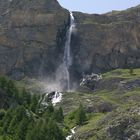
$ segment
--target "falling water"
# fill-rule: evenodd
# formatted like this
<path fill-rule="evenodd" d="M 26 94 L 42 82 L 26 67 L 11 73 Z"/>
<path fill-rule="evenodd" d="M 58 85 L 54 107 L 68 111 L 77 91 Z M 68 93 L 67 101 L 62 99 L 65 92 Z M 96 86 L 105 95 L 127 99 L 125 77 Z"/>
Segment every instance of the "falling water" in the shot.
<path fill-rule="evenodd" d="M 55 94 L 52 99 L 52 103 L 54 106 L 58 103 L 61 102 L 62 98 L 62 93 L 58 92 L 55 92 Z"/>
<path fill-rule="evenodd" d="M 70 48 L 71 44 L 71 39 L 72 33 L 74 30 L 75 26 L 74 17 L 72 12 L 70 12 L 70 26 L 67 32 L 66 37 L 66 41 L 65 45 L 64 56 L 63 60 L 65 72 L 66 73 L 67 87 L 68 92 L 70 89 L 70 78 L 69 67 L 71 66 L 72 62 L 72 60 L 70 52 L 71 50 L 70 51 L 71 46 Z"/>
<path fill-rule="evenodd" d="M 66 137 L 66 140 L 71 140 L 73 136 L 75 133 L 75 131 L 76 127 L 75 127 L 71 129 L 71 134 Z"/>
<path fill-rule="evenodd" d="M 52 78 L 47 78 L 47 80 L 45 82 L 45 89 L 47 92 L 58 91 L 70 91 L 70 76 L 69 69 L 72 63 L 71 52 L 70 54 L 71 50 L 71 38 L 72 34 L 75 29 L 75 25 L 73 13 L 71 11 L 70 13 L 70 25 L 67 31 L 66 36 L 66 40 L 64 50 L 64 54 L 62 59 L 63 59 L 62 63 L 60 64 L 55 73 L 55 77 L 54 79 Z M 41 67 L 40 68 L 40 72 L 44 71 L 43 70 L 43 67 Z M 42 62 L 42 66 L 44 65 L 44 62 Z M 43 73 L 41 78 L 43 79 Z"/>

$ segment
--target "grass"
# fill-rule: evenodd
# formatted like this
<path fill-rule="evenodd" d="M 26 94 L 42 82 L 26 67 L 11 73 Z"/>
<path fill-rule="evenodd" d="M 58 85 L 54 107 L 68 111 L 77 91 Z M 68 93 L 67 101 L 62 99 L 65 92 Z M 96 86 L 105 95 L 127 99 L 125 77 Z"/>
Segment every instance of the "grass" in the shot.
<path fill-rule="evenodd" d="M 84 132 L 95 129 L 97 125 L 97 124 L 101 118 L 102 118 L 107 114 L 103 113 L 91 113 L 93 114 L 88 114 L 88 119 L 89 119 L 87 123 L 88 124 L 86 124 L 83 126 L 79 128 L 77 132 Z"/>
<path fill-rule="evenodd" d="M 101 102 L 107 102 L 113 104 L 118 106 L 123 103 L 122 102 L 120 98 L 121 96 L 122 98 L 129 95 L 127 94 L 131 94 L 128 96 L 133 96 L 133 94 L 137 94 L 138 96 L 139 89 L 135 89 L 138 91 L 132 90 L 134 91 L 128 91 L 130 92 L 126 94 L 122 96 L 122 95 L 116 93 L 116 89 L 113 89 L 109 91 L 107 90 L 100 90 L 94 93 L 78 93 L 80 92 L 64 93 L 63 95 L 63 99 L 61 103 L 59 105 L 63 107 L 64 109 L 64 113 L 67 113 L 77 108 L 81 102 L 84 106 L 95 106 L 93 105 L 98 104 Z M 132 75 L 130 74 L 130 70 L 128 69 L 118 69 L 116 70 L 112 70 L 114 71 L 107 72 L 103 74 L 103 79 L 104 81 L 112 79 L 122 78 L 124 82 L 125 81 L 129 81 L 136 79 L 140 77 L 140 69 L 134 69 L 134 74 Z M 26 87 L 30 90 L 33 90 L 37 88 L 41 88 L 40 84 L 37 83 L 39 82 L 32 80 L 31 82 L 27 80 L 25 79 L 17 83 L 19 88 Z M 30 82 L 30 84 L 28 83 Z M 26 86 L 27 85 L 29 86 Z"/>
<path fill-rule="evenodd" d="M 62 100 L 61 105 L 66 113 L 70 111 L 71 111 L 65 118 L 65 122 L 69 128 L 73 128 L 76 124 L 74 120 L 75 119 L 69 119 L 72 118 L 73 110 L 75 110 L 79 105 L 81 102 L 85 107 L 89 106 L 93 106 L 94 107 L 103 102 L 108 103 L 115 106 L 115 107 L 125 109 L 130 108 L 134 105 L 136 105 L 139 103 L 140 99 L 140 88 L 134 88 L 130 90 L 125 90 L 121 93 L 119 92 L 117 88 L 116 89 L 106 90 L 108 89 L 97 90 L 96 92 L 90 93 L 80 93 L 76 92 L 70 93 L 64 93 L 63 98 L 63 102 Z M 100 113 L 92 113 L 88 114 L 88 120 L 85 125 L 81 126 L 79 126 L 77 131 L 76 134 L 78 136 L 82 139 L 82 136 L 86 136 L 86 134 L 91 135 L 86 137 L 87 140 L 97 140 L 97 137 L 95 136 L 100 136 L 101 131 L 102 132 L 98 123 L 100 121 L 110 112 L 106 113 L 98 112 Z M 123 79 L 121 80 L 126 82 L 131 81 L 140 78 L 140 69 L 134 69 L 133 72 L 134 70 L 133 74 L 131 74 L 129 69 L 117 69 L 103 74 L 103 81 L 120 78 Z M 116 110 L 114 109 L 113 109 L 114 111 Z"/>
<path fill-rule="evenodd" d="M 136 68 L 138 69 L 133 69 L 134 73 L 133 71 L 133 74 L 130 74 L 130 69 L 117 69 L 103 74 L 103 78 L 105 79 L 116 78 L 120 78 L 128 80 L 132 80 L 138 78 L 140 78 L 140 69 Z"/>
<path fill-rule="evenodd" d="M 31 92 L 40 94 L 41 93 L 43 92 L 44 88 L 44 83 L 38 80 L 34 79 L 25 78 L 20 81 L 15 81 L 16 84 L 19 90 L 23 89 L 24 88 L 25 88 Z"/>
<path fill-rule="evenodd" d="M 98 97 L 102 100 L 106 102 L 110 103 L 117 106 L 121 104 L 120 99 L 119 101 L 116 94 L 115 96 L 115 91 L 103 91 L 105 90 L 98 92 L 96 94 L 97 98 Z"/>
<path fill-rule="evenodd" d="M 85 125 L 79 127 L 76 133 L 80 138 L 80 139 L 85 140 L 83 139 L 90 140 L 95 140 L 93 139 L 97 140 L 95 134 L 95 133 L 99 133 L 97 132 L 98 130 L 98 122 L 107 114 L 103 113 L 91 113 L 93 114 L 89 114 L 88 117 L 89 120 L 88 121 Z M 90 134 L 86 136 L 85 134 L 87 133 L 91 133 Z"/>
<path fill-rule="evenodd" d="M 70 112 L 65 116 L 64 121 L 64 122 L 66 125 L 67 126 L 71 129 L 72 128 L 76 126 L 75 115 L 75 110 Z"/>
<path fill-rule="evenodd" d="M 62 102 L 58 105 L 62 106 L 64 109 L 64 113 L 67 113 L 77 108 L 81 102 L 84 106 L 94 105 L 95 102 L 100 102 L 100 99 L 93 94 L 87 93 L 82 93 L 74 92 L 76 93 L 72 92 L 74 93 L 64 93 L 63 96 Z"/>
<path fill-rule="evenodd" d="M 122 95 L 127 96 L 131 96 L 136 95 L 140 96 L 140 88 L 135 88 L 135 89 L 128 91 L 124 94 Z"/>

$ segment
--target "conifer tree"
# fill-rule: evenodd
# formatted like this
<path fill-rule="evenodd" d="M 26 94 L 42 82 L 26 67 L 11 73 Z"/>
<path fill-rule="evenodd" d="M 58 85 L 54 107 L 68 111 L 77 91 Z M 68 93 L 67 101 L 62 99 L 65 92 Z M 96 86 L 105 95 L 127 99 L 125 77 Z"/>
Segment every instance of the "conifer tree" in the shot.
<path fill-rule="evenodd" d="M 1 76 L 0 79 L 0 86 L 4 91 L 6 89 L 8 81 L 6 78 L 7 77 Z"/>
<path fill-rule="evenodd" d="M 16 134 L 15 135 L 14 140 L 25 140 L 25 138 L 28 126 L 29 122 L 29 121 L 28 117 L 25 117 L 25 119 L 24 117 L 18 126 L 16 130 Z"/>
<path fill-rule="evenodd" d="M 30 104 L 31 111 L 36 112 L 36 111 L 38 104 L 38 100 L 39 100 L 37 95 L 35 94 L 33 94 L 31 98 L 31 106 Z"/>
<path fill-rule="evenodd" d="M 79 125 L 83 125 L 86 120 L 86 114 L 82 105 L 81 103 L 80 105 L 77 111 L 76 110 L 75 119 L 77 124 Z"/>
<path fill-rule="evenodd" d="M 54 117 L 56 120 L 56 121 L 61 123 L 62 121 L 63 123 L 64 117 L 62 107 L 59 108 L 59 109 L 55 111 L 54 116 Z"/>

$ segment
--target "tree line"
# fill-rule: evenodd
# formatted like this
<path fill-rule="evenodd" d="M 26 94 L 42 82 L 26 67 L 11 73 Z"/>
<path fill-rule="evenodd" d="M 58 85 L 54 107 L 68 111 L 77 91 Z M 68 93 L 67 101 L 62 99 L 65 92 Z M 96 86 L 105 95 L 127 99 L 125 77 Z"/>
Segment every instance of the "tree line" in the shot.
<path fill-rule="evenodd" d="M 64 120 L 63 110 L 60 106 L 58 109 L 55 109 L 51 103 L 41 112 L 39 112 L 40 107 L 39 103 L 40 95 L 34 94 L 29 93 L 24 87 L 21 91 L 17 88 L 15 83 L 7 78 L 2 76 L 1 78 L 0 76 L 0 89 L 5 92 L 0 92 L 0 96 L 2 94 L 6 94 L 7 98 L 11 100 L 7 101 L 9 105 L 5 108 L 1 107 L 0 110 L 0 140 L 65 140 L 65 138 L 69 130 L 68 126 L 65 125 Z M 83 125 L 86 120 L 86 115 L 82 105 L 80 105 L 75 114 L 76 125 Z"/>

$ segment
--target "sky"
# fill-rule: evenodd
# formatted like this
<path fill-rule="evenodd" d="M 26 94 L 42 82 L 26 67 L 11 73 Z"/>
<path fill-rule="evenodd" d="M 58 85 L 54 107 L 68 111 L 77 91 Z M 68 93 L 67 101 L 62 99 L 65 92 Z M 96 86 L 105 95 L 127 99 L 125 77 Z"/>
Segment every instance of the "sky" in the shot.
<path fill-rule="evenodd" d="M 128 8 L 133 7 L 139 4 L 140 4 L 140 0 L 58 0 L 62 7 L 63 7 L 71 11 L 79 11 L 87 13 L 96 13 L 100 14 L 108 12 L 114 10 L 124 10 Z"/>

